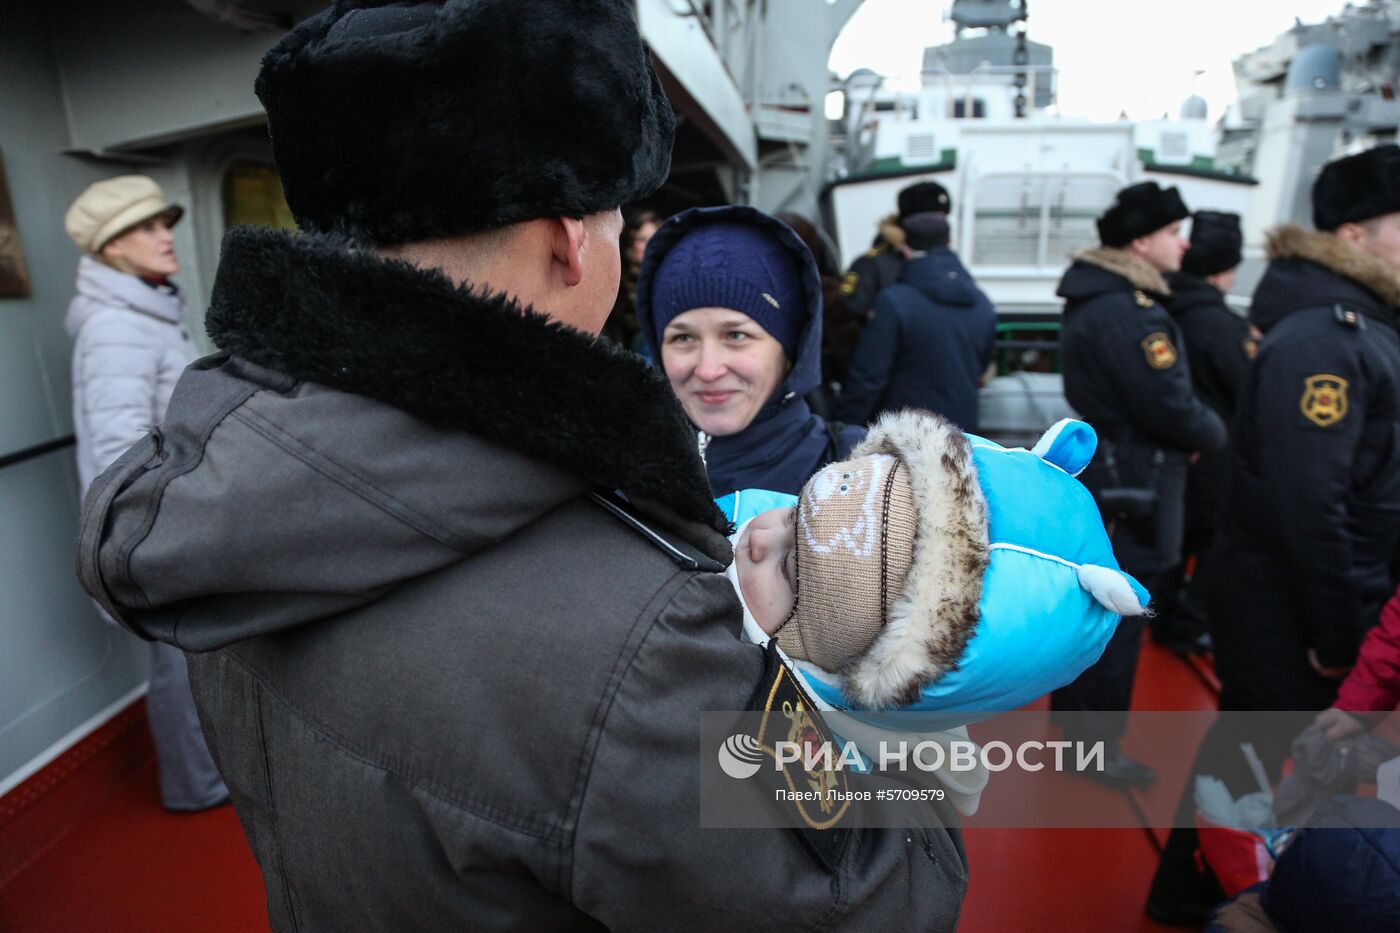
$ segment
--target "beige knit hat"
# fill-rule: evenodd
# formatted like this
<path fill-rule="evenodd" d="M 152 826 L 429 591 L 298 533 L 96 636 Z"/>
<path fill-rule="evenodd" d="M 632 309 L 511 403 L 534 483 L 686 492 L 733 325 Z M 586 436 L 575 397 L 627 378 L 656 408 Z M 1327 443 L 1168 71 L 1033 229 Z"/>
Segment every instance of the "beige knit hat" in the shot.
<path fill-rule="evenodd" d="M 151 218 L 164 215 L 168 226 L 173 226 L 184 213 L 183 208 L 167 202 L 155 181 L 144 175 L 125 175 L 97 182 L 89 186 L 73 203 L 65 216 L 65 228 L 72 239 L 85 252 L 95 255 L 115 236 Z"/>
<path fill-rule="evenodd" d="M 836 672 L 867 651 L 888 620 L 890 610 L 902 592 L 913 560 L 918 515 L 908 466 L 896 456 L 878 454 L 829 465 L 810 479 L 799 496 L 796 527 L 797 595 L 795 613 L 777 632 L 778 645 L 792 657 L 812 662 L 827 670 Z"/>

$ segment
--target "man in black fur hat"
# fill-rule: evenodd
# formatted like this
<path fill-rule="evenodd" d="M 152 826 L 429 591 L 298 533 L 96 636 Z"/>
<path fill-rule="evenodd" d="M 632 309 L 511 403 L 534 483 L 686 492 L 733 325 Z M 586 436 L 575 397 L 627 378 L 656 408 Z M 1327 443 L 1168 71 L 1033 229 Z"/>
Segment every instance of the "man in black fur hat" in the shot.
<path fill-rule="evenodd" d="M 1220 569 L 1209 589 L 1209 613 L 1222 710 L 1321 710 L 1331 705 L 1367 631 L 1379 621 L 1379 610 L 1395 588 L 1392 573 L 1400 523 L 1400 146 L 1386 145 L 1328 163 L 1311 191 L 1315 231 L 1289 224 L 1269 232 L 1269 265 L 1254 294 L 1249 320 L 1265 335 L 1239 397 L 1226 510 L 1218 536 Z M 1195 830 L 1177 829 L 1169 837 L 1148 901 L 1148 915 L 1182 923 L 1199 921 L 1223 893 L 1213 875 L 1195 868 Z M 1204 738 L 1198 761 L 1238 762 L 1238 740 L 1219 725 Z M 1275 780 L 1288 746 L 1255 739 L 1256 750 Z M 1247 770 L 1218 774 L 1236 796 L 1256 788 Z"/>
<path fill-rule="evenodd" d="M 842 292 L 851 313 L 863 321 L 873 316 L 875 303 L 881 291 L 899 281 L 901 272 L 911 253 L 903 223 L 911 215 L 940 214 L 946 218 L 951 212 L 951 198 L 946 188 L 934 181 L 923 181 L 907 186 L 897 194 L 897 214 L 886 217 L 880 222 L 879 231 L 870 250 L 856 259 L 842 281 Z"/>
<path fill-rule="evenodd" d="M 389 5 L 344 0 L 297 26 L 268 53 L 257 83 L 288 201 L 304 235 L 244 227 L 227 235 L 207 324 L 222 352 L 195 364 L 179 383 L 161 432 L 138 445 L 95 482 L 83 523 L 82 579 L 113 616 L 142 634 L 186 649 L 203 725 L 265 878 L 270 919 L 275 930 L 833 927 L 955 926 L 967 878 L 958 832 L 852 828 L 843 810 L 806 829 L 700 829 L 699 784 L 716 753 L 696 750 L 700 711 L 812 707 L 774 653 L 740 641 L 741 608 L 721 571 L 732 557 L 688 421 L 661 373 L 597 336 L 618 289 L 620 204 L 648 195 L 666 179 L 675 121 L 624 0 L 473 0 Z"/>
<path fill-rule="evenodd" d="M 1172 293 L 1165 303 L 1183 336 L 1190 364 L 1191 380 L 1198 396 L 1221 416 L 1228 428 L 1233 418 L 1237 399 L 1258 344 L 1244 315 L 1231 309 L 1226 300 L 1242 258 L 1243 238 L 1238 214 L 1198 210 L 1192 217 L 1190 244 L 1179 272 L 1166 276 Z M 1154 638 L 1183 653 L 1208 651 L 1210 646 L 1206 616 L 1206 582 L 1211 569 L 1210 545 L 1226 501 L 1229 449 L 1203 453 L 1188 467 L 1181 562 L 1162 578 L 1153 594 L 1158 614 L 1151 624 Z"/>
<path fill-rule="evenodd" d="M 1171 293 L 1163 275 L 1178 271 L 1187 245 L 1180 236 L 1181 221 L 1190 214 L 1175 188 L 1162 189 L 1153 181 L 1124 188 L 1097 224 L 1102 246 L 1079 253 L 1056 291 L 1066 301 L 1061 342 L 1066 396 L 1072 407 L 1099 432 L 1099 452 L 1081 478 L 1099 502 L 1120 565 L 1153 591 L 1156 577 L 1176 562 L 1181 546 L 1183 501 L 1188 459 L 1192 452 L 1222 449 L 1227 435 L 1220 417 L 1194 394 L 1180 331 L 1162 303 Z M 1112 786 L 1147 785 L 1156 778 L 1151 769 L 1126 757 L 1118 747 L 1130 706 L 1142 631 L 1141 619 L 1123 619 L 1100 660 L 1074 682 L 1052 694 L 1052 709 L 1073 715 L 1061 719 L 1083 741 L 1105 741 L 1108 747 L 1104 770 L 1091 775 Z"/>

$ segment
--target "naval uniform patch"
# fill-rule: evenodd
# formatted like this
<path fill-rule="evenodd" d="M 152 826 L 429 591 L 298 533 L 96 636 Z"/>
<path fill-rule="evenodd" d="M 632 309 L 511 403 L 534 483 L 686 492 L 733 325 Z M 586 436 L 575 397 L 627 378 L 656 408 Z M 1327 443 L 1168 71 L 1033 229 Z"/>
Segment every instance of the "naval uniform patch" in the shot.
<path fill-rule="evenodd" d="M 807 770 L 805 754 L 800 760 L 783 765 L 782 772 L 764 766 L 761 773 L 774 774 L 776 787 L 795 792 L 792 802 L 803 824 L 797 831 L 816 857 L 829 870 L 834 872 L 849 838 L 850 830 L 839 825 L 852 804 L 845 772 L 835 768 L 834 754 L 815 762 L 815 770 Z M 796 742 L 814 750 L 839 748 L 815 705 L 789 667 L 777 654 L 775 641 L 770 641 L 764 652 L 764 674 L 750 704 L 750 709 L 762 713 L 756 739 L 764 754 L 776 760 L 775 741 Z"/>
<path fill-rule="evenodd" d="M 860 274 L 853 271 L 847 273 L 844 277 L 840 287 L 842 294 L 846 296 L 852 295 L 856 289 L 860 279 Z"/>
<path fill-rule="evenodd" d="M 1307 419 L 1320 427 L 1329 427 L 1338 423 L 1344 419 L 1349 409 L 1347 394 L 1349 383 L 1347 379 L 1331 374 L 1318 374 L 1304 378 L 1304 391 L 1300 401 L 1300 410 Z"/>
<path fill-rule="evenodd" d="M 1178 352 L 1165 332 L 1154 332 L 1141 341 L 1147 362 L 1154 369 L 1163 370 L 1171 368 L 1176 362 L 1178 358 Z"/>

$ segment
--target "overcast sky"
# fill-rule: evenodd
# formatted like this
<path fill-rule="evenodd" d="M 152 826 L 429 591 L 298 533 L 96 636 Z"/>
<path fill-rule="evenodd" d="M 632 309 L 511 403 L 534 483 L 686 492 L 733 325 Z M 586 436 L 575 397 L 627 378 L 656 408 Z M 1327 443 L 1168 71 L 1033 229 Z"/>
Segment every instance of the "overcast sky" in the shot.
<path fill-rule="evenodd" d="M 1058 74 L 1058 97 L 1061 114 L 1107 120 L 1124 111 L 1134 119 L 1156 118 L 1166 112 L 1175 117 L 1183 99 L 1195 91 L 1208 100 L 1212 123 L 1236 97 L 1230 63 L 1235 56 L 1267 44 L 1300 18 L 1307 23 L 1321 22 L 1344 7 L 1342 0 L 1040 0 L 1030 0 L 1029 38 L 1052 46 Z M 842 76 L 865 66 L 888 76 L 903 75 L 916 85 L 924 47 L 952 39 L 951 23 L 943 22 L 952 0 L 866 0 L 836 42 L 828 64 Z M 1195 70 L 1206 72 L 1193 81 Z"/>

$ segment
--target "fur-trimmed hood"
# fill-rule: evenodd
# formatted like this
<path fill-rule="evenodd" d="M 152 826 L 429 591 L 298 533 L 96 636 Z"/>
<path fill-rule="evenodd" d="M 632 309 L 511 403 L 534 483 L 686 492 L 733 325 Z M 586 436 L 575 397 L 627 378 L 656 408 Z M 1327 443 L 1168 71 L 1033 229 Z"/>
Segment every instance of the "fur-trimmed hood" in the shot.
<path fill-rule="evenodd" d="M 227 235 L 207 322 L 209 334 L 221 350 L 289 376 L 382 401 L 441 427 L 461 429 L 490 442 L 533 456 L 674 517 L 724 530 L 729 523 L 713 503 L 689 423 L 664 377 L 639 357 L 557 323 L 504 297 L 453 286 L 443 275 L 353 249 L 347 242 L 329 237 L 239 227 Z"/>
<path fill-rule="evenodd" d="M 866 651 L 839 672 L 846 695 L 862 707 L 883 708 L 904 705 L 917 700 L 921 686 L 955 669 L 978 623 L 983 580 L 989 559 L 988 507 L 973 464 L 968 438 L 952 423 L 924 412 L 905 411 L 885 414 L 851 453 L 852 459 L 875 454 L 889 454 L 902 460 L 908 469 L 918 516 L 913 558 L 902 593 L 890 609 L 887 623 Z"/>
<path fill-rule="evenodd" d="M 1251 321 L 1266 332 L 1281 319 L 1296 310 L 1341 302 L 1352 304 L 1360 311 L 1395 326 L 1395 308 L 1400 308 L 1400 269 L 1376 257 L 1351 247 L 1331 234 L 1308 230 L 1298 225 L 1284 225 L 1269 232 L 1266 243 L 1269 266 L 1256 291 L 1251 309 Z"/>
<path fill-rule="evenodd" d="M 1125 249 L 1105 247 L 1083 249 L 1074 255 L 1074 261 L 1063 277 L 1056 293 L 1061 297 L 1071 301 L 1082 301 L 1110 291 L 1139 290 L 1150 293 L 1159 299 L 1171 296 L 1171 290 L 1163 275 L 1154 268 Z"/>

